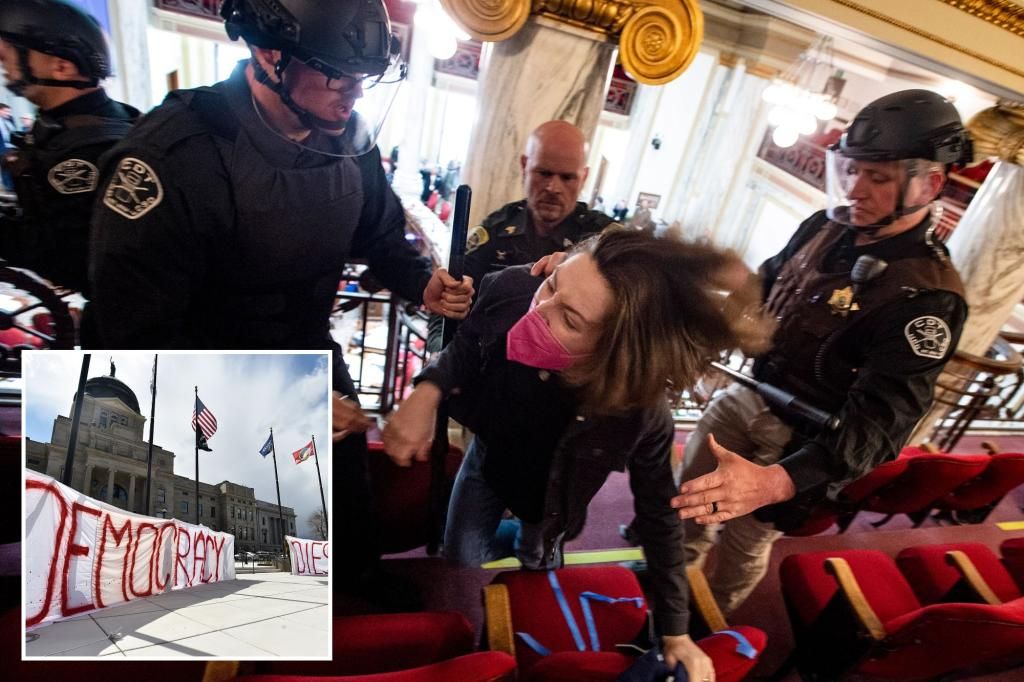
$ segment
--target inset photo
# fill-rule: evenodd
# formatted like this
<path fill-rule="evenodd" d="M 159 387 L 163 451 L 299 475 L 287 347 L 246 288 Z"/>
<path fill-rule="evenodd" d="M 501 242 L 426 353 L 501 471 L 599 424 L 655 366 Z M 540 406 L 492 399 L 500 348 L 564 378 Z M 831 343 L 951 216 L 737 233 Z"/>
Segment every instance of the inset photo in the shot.
<path fill-rule="evenodd" d="M 268 660 L 328 660 L 332 656 L 329 570 L 330 462 L 319 455 L 330 448 L 330 365 L 328 353 L 222 353 L 30 351 L 23 354 L 24 507 L 23 572 L 24 659 L 107 658 Z"/>

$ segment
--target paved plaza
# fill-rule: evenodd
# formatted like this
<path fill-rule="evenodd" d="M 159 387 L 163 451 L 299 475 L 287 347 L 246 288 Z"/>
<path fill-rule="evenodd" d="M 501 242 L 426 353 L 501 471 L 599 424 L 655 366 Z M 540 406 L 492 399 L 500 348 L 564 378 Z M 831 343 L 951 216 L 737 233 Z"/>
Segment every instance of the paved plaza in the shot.
<path fill-rule="evenodd" d="M 279 572 L 251 572 L 253 567 L 236 564 L 236 579 L 179 590 L 74 617 L 33 630 L 26 645 L 27 657 L 87 656 L 142 658 L 221 657 L 263 659 L 277 657 L 330 657 L 330 628 L 329 589 L 326 577 L 296 576 Z"/>

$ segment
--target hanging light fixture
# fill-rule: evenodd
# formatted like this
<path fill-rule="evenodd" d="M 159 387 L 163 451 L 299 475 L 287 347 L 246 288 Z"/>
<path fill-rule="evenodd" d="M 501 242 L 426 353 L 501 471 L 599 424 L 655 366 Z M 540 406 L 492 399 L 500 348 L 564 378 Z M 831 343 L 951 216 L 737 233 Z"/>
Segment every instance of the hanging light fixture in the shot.
<path fill-rule="evenodd" d="M 807 50 L 763 91 L 762 98 L 767 103 L 773 105 L 768 114 L 768 123 L 775 128 L 772 135 L 773 142 L 778 146 L 785 148 L 795 143 L 800 135 L 812 135 L 819 127 L 818 121 L 827 122 L 837 115 L 836 102 L 844 84 L 841 71 L 835 71 L 833 63 L 833 39 L 828 36 L 820 36 L 811 47 Z"/>

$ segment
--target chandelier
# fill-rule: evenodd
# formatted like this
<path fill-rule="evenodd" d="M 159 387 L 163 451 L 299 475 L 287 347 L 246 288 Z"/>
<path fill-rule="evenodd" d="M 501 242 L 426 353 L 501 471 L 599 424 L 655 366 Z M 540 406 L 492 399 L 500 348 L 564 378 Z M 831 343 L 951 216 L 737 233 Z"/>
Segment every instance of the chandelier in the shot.
<path fill-rule="evenodd" d="M 768 124 L 773 127 L 772 140 L 779 147 L 785 148 L 793 145 L 800 135 L 809 135 L 817 132 L 819 121 L 826 122 L 837 116 L 836 102 L 844 84 L 843 73 L 835 70 L 833 62 L 833 39 L 828 36 L 819 36 L 813 45 L 807 50 L 763 91 L 762 99 L 773 107 L 768 112 Z"/>

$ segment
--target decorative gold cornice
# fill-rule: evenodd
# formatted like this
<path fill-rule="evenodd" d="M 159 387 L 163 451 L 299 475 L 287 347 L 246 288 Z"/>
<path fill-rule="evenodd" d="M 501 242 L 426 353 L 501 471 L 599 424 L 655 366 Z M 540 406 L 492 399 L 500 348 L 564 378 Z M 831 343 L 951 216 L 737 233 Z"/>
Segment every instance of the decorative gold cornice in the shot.
<path fill-rule="evenodd" d="M 870 17 L 927 39 L 945 47 L 951 49 L 1017 76 L 1024 78 L 1024 70 L 1011 65 L 991 58 L 985 55 L 952 42 L 938 35 L 922 30 L 917 27 L 886 15 L 849 0 L 832 0 L 832 2 L 864 14 Z"/>
<path fill-rule="evenodd" d="M 597 33 L 606 39 L 618 43 L 623 66 L 638 82 L 655 85 L 666 83 L 679 76 L 693 60 L 703 38 L 703 15 L 696 0 L 441 0 L 443 7 L 459 25 L 477 40 L 496 42 L 510 38 L 520 30 L 532 14 Z"/>
<path fill-rule="evenodd" d="M 944 3 L 1019 36 L 1024 37 L 1024 7 L 1008 0 L 939 0 Z"/>

